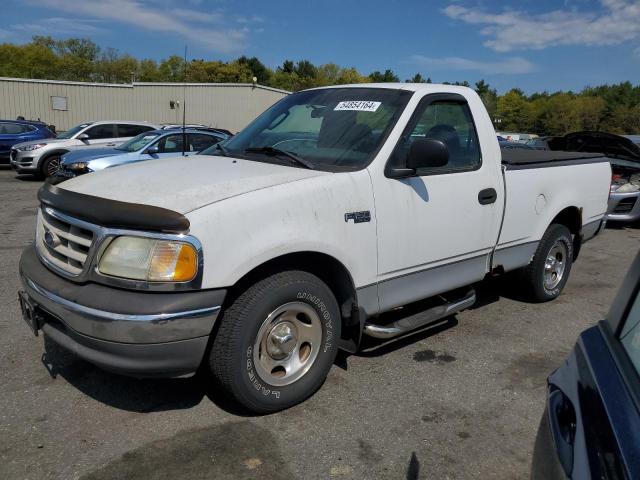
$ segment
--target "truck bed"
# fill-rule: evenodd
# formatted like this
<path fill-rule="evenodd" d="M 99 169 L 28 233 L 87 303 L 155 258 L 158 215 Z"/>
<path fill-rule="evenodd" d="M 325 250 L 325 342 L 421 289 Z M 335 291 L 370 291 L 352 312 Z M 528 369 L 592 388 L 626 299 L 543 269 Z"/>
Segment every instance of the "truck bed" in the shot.
<path fill-rule="evenodd" d="M 507 169 L 539 168 L 557 166 L 604 162 L 609 160 L 601 154 L 595 153 L 563 151 L 535 150 L 519 149 L 502 149 L 502 164 L 507 166 Z"/>

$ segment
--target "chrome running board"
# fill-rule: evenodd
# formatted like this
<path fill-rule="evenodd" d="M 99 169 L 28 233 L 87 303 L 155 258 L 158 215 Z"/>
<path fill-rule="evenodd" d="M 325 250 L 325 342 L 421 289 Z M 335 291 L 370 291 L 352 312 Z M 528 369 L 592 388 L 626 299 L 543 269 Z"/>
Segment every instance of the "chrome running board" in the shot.
<path fill-rule="evenodd" d="M 457 313 L 472 306 L 476 300 L 476 295 L 473 289 L 460 299 L 437 306 L 431 308 L 420 313 L 422 314 L 401 319 L 388 325 L 380 325 L 368 323 L 365 324 L 363 333 L 369 336 L 381 339 L 389 339 L 409 332 L 424 326 L 435 321 Z"/>

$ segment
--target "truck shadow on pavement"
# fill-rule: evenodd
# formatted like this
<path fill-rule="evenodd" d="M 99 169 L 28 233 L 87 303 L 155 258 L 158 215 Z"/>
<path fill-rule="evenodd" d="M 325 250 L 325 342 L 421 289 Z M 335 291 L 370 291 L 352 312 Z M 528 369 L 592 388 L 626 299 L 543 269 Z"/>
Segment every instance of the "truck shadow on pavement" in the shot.
<path fill-rule="evenodd" d="M 132 412 L 143 413 L 188 409 L 197 405 L 206 397 L 226 412 L 239 416 L 251 416 L 250 412 L 244 411 L 218 393 L 204 373 L 185 378 L 136 378 L 115 374 L 101 369 L 77 357 L 72 353 L 60 347 L 45 337 L 44 342 L 45 351 L 41 360 L 53 380 L 59 376 L 83 393 L 100 402 L 115 408 Z"/>
<path fill-rule="evenodd" d="M 111 373 L 100 369 L 68 352 L 45 337 L 45 352 L 42 357 L 42 362 L 53 380 L 59 376 L 85 394 L 104 404 L 123 410 L 142 413 L 187 409 L 196 406 L 206 398 L 228 413 L 244 417 L 256 416 L 225 398 L 215 387 L 212 381 L 204 371 L 191 377 L 169 379 L 155 378 L 139 379 Z M 455 315 L 431 323 L 411 334 L 387 341 L 383 341 L 365 337 L 363 349 L 354 355 L 366 357 L 377 357 L 382 356 L 457 326 L 458 321 Z M 498 301 L 502 297 L 515 298 L 509 291 L 508 282 L 492 279 L 476 286 L 478 300 L 474 308 Z M 418 315 L 428 307 L 425 302 L 417 302 L 400 310 L 385 314 L 385 321 L 392 321 L 412 315 Z M 346 370 L 348 354 L 340 352 L 335 362 L 338 367 Z"/>

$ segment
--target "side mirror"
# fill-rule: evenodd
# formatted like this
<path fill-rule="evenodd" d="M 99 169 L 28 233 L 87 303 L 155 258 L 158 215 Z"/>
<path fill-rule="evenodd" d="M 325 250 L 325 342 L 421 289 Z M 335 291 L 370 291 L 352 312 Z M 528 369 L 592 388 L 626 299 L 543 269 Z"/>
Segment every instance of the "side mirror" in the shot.
<path fill-rule="evenodd" d="M 76 139 L 83 141 L 87 140 L 89 139 L 89 135 L 85 133 L 84 133 L 77 135 Z"/>
<path fill-rule="evenodd" d="M 159 151 L 159 149 L 157 145 L 153 145 L 147 149 L 145 153 L 152 155 L 157 154 Z"/>
<path fill-rule="evenodd" d="M 431 138 L 418 138 L 413 141 L 409 148 L 408 154 L 403 159 L 400 155 L 396 155 L 393 161 L 386 164 L 385 171 L 385 176 L 389 178 L 399 179 L 412 177 L 416 175 L 416 170 L 418 169 L 442 167 L 448 164 L 449 156 L 448 148 L 442 141 Z"/>
<path fill-rule="evenodd" d="M 447 146 L 440 140 L 429 138 L 420 138 L 412 142 L 407 157 L 406 164 L 407 168 L 412 169 L 435 168 L 447 165 L 449 160 L 449 152 Z"/>

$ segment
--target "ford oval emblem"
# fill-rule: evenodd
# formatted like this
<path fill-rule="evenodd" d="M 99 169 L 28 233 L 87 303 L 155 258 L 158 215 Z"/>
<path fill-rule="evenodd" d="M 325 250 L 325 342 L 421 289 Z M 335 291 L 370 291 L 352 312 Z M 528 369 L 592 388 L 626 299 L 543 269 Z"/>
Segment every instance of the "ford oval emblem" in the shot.
<path fill-rule="evenodd" d="M 50 231 L 46 231 L 44 235 L 44 243 L 51 248 L 55 248 L 60 242 L 56 235 L 54 234 Z"/>

